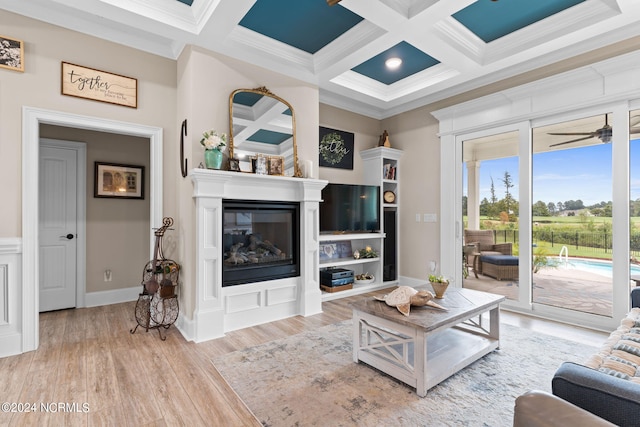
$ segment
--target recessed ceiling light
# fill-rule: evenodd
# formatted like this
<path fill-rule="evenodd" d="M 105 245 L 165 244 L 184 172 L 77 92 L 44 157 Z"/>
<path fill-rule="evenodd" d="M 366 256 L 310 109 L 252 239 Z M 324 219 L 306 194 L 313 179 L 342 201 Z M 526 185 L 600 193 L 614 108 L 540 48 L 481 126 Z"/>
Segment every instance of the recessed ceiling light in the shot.
<path fill-rule="evenodd" d="M 395 69 L 399 67 L 402 63 L 402 61 L 400 58 L 396 57 L 393 57 L 386 60 L 385 63 L 386 66 L 391 69 Z"/>

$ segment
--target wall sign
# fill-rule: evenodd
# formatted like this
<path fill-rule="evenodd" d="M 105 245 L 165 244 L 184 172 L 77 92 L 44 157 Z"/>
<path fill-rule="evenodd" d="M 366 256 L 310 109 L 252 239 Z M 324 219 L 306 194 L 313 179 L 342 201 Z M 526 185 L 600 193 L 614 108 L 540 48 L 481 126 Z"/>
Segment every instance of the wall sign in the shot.
<path fill-rule="evenodd" d="M 354 133 L 345 132 L 322 127 L 320 127 L 319 158 L 319 166 L 324 167 L 329 167 L 345 169 L 353 169 Z"/>
<path fill-rule="evenodd" d="M 120 105 L 133 108 L 137 108 L 137 79 L 106 72 L 69 63 L 62 62 L 61 85 L 61 91 L 63 95 L 78 97 L 108 103 Z"/>

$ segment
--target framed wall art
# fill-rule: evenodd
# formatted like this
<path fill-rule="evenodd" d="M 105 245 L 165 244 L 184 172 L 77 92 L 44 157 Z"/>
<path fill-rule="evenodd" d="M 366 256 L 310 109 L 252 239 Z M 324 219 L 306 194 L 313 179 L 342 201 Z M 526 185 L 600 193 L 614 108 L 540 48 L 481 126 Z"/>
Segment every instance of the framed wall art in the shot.
<path fill-rule="evenodd" d="M 284 175 L 284 157 L 280 156 L 270 156 L 269 159 L 269 175 L 280 175 L 278 176 Z"/>
<path fill-rule="evenodd" d="M 99 162 L 95 162 L 94 197 L 99 198 L 114 198 L 137 199 L 144 199 L 144 166 L 127 165 Z"/>
<path fill-rule="evenodd" d="M 240 164 L 240 160 L 235 158 L 229 158 L 229 170 L 232 171 L 240 172 L 241 171 Z"/>
<path fill-rule="evenodd" d="M 61 81 L 61 93 L 64 95 L 88 99 L 108 103 L 124 106 L 132 108 L 137 108 L 137 79 L 123 76 L 70 63 L 62 62 Z"/>
<path fill-rule="evenodd" d="M 24 45 L 23 41 L 5 36 L 0 36 L 0 68 L 10 69 L 16 71 L 24 72 Z"/>
<path fill-rule="evenodd" d="M 319 144 L 319 167 L 328 167 L 353 170 L 354 133 L 346 132 L 323 127 L 319 127 L 319 134 L 320 139 Z"/>

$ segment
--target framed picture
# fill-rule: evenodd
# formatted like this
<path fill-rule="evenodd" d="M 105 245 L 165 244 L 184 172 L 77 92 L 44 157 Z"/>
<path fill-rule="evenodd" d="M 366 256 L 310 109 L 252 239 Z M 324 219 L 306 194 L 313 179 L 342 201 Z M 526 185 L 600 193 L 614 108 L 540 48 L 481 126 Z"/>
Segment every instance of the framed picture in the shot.
<path fill-rule="evenodd" d="M 259 155 L 251 159 L 252 163 L 252 169 L 253 173 L 261 175 L 265 175 L 268 174 L 268 158 L 265 156 Z"/>
<path fill-rule="evenodd" d="M 239 159 L 233 158 L 229 158 L 229 170 L 232 171 L 240 172 L 241 171 L 240 167 L 240 163 Z"/>
<path fill-rule="evenodd" d="M 116 198 L 139 199 L 144 199 L 144 166 L 129 165 L 95 162 L 94 197 L 99 198 Z"/>
<path fill-rule="evenodd" d="M 284 175 L 284 157 L 280 156 L 270 156 L 269 159 L 269 175 Z"/>
<path fill-rule="evenodd" d="M 319 256 L 321 260 L 335 259 L 346 258 L 352 258 L 353 254 L 352 250 L 352 246 L 350 241 L 329 241 L 319 245 Z"/>
<path fill-rule="evenodd" d="M 16 71 L 24 72 L 24 43 L 20 40 L 4 36 L 0 36 L 0 68 L 4 68 Z"/>
<path fill-rule="evenodd" d="M 328 167 L 353 170 L 354 133 L 346 132 L 323 127 L 319 127 L 319 134 L 320 138 L 319 145 L 319 167 Z"/>
<path fill-rule="evenodd" d="M 137 79 L 123 76 L 70 63 L 62 62 L 61 81 L 61 93 L 64 95 L 88 99 L 108 103 L 124 106 L 132 108 L 137 108 Z"/>

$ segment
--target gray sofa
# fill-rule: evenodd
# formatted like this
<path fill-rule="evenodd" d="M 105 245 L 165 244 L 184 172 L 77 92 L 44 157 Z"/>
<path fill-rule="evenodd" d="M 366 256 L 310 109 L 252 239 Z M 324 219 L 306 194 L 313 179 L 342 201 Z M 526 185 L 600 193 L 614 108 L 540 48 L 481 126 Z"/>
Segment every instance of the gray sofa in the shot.
<path fill-rule="evenodd" d="M 552 393 L 560 399 L 551 399 L 547 396 L 520 396 L 516 402 L 514 421 L 514 426 L 522 427 L 531 426 L 580 425 L 578 422 L 570 424 L 555 424 L 558 420 L 553 411 L 559 413 L 574 413 L 580 419 L 580 411 L 585 410 L 599 418 L 618 426 L 640 426 L 640 288 L 634 288 L 631 294 L 632 308 L 616 330 L 612 332 L 607 340 L 597 353 L 591 356 L 583 365 L 567 362 L 563 363 L 556 372 L 552 380 Z M 591 424 L 584 422 L 582 426 L 602 424 Z M 538 411 L 532 410 L 537 405 Z"/>
<path fill-rule="evenodd" d="M 516 399 L 514 411 L 514 427 L 611 427 L 615 425 L 591 413 L 547 392 L 539 391 L 530 391 L 520 396 Z"/>

